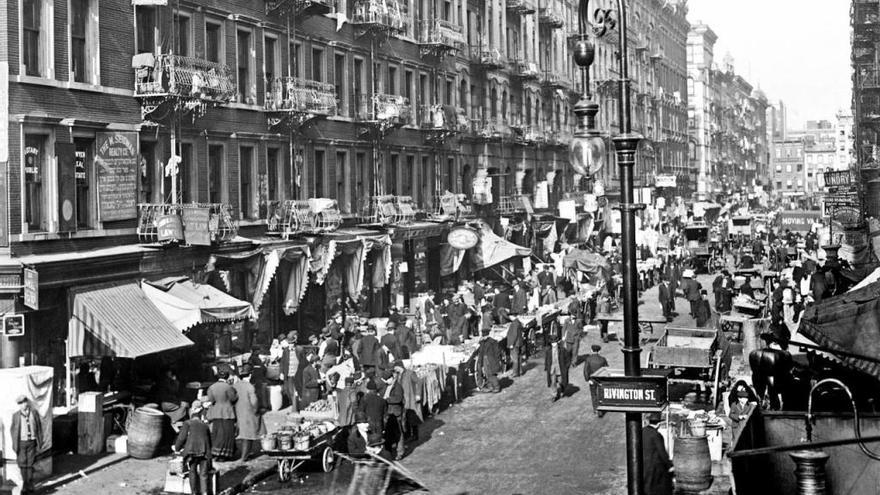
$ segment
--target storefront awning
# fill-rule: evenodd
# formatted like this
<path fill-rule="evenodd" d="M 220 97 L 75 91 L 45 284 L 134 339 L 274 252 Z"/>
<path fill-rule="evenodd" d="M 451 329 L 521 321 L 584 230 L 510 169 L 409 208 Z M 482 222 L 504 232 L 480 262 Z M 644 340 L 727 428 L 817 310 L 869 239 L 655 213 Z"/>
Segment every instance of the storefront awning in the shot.
<path fill-rule="evenodd" d="M 480 236 L 480 240 L 477 246 L 472 249 L 472 265 L 474 270 L 480 270 L 492 267 L 515 257 L 524 256 L 530 256 L 531 250 L 508 241 L 495 234 L 488 226 L 484 224 L 481 229 Z"/>
<path fill-rule="evenodd" d="M 253 307 L 250 303 L 235 298 L 207 284 L 196 284 L 189 278 L 167 278 L 152 282 L 144 281 L 144 291 L 156 307 L 160 308 L 168 320 L 172 321 L 179 330 L 184 330 L 200 323 L 237 321 L 255 318 Z"/>
<path fill-rule="evenodd" d="M 863 287 L 838 296 L 823 300 L 807 308 L 801 319 L 799 332 L 819 345 L 828 349 L 829 353 L 842 352 L 839 356 L 846 366 L 880 379 L 880 363 L 874 360 L 880 360 L 880 282 L 873 282 Z M 863 356 L 871 360 L 861 359 L 855 356 Z"/>
<path fill-rule="evenodd" d="M 71 289 L 71 316 L 69 322 L 68 357 L 89 356 L 113 356 L 125 358 L 134 358 L 159 352 L 193 345 L 192 341 L 183 335 L 180 331 L 147 296 L 136 282 L 117 282 Z"/>

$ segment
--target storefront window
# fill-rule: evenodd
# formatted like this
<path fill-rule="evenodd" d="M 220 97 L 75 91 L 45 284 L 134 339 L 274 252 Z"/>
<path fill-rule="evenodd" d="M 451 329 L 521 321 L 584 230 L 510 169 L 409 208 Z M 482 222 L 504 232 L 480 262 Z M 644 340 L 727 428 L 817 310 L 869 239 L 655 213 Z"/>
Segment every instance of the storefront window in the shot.
<path fill-rule="evenodd" d="M 42 135 L 26 135 L 25 140 L 24 162 L 25 192 L 24 200 L 25 222 L 29 231 L 45 230 L 43 204 L 43 179 L 45 171 L 45 145 L 46 137 Z"/>

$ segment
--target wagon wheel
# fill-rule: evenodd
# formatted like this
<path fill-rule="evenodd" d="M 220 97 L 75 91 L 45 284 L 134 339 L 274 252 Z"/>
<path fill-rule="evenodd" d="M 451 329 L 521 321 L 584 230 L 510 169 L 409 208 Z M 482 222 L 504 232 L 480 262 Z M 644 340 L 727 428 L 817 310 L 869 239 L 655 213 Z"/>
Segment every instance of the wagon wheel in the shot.
<path fill-rule="evenodd" d="M 290 464 L 293 460 L 285 459 L 278 459 L 278 477 L 281 482 L 285 482 L 289 480 L 291 472 Z"/>
<path fill-rule="evenodd" d="M 335 466 L 336 458 L 335 454 L 331 447 L 327 446 L 323 451 L 322 458 L 322 467 L 324 472 L 328 473 L 333 470 Z"/>

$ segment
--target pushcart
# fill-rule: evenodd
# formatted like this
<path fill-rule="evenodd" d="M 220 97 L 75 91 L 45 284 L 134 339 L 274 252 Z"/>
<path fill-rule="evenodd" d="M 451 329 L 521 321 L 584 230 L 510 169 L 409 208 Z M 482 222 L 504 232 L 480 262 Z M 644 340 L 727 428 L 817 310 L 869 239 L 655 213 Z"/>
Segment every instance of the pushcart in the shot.
<path fill-rule="evenodd" d="M 729 367 L 723 365 L 729 358 L 729 346 L 722 345 L 723 336 L 719 334 L 720 330 L 710 329 L 675 327 L 666 327 L 663 335 L 651 349 L 647 357 L 647 367 L 671 369 L 674 374 L 668 379 L 669 384 L 684 384 L 697 385 L 704 391 L 710 388 L 713 407 L 717 404 L 719 383 L 725 379 Z"/>
<path fill-rule="evenodd" d="M 331 472 L 335 467 L 337 455 L 332 448 L 343 429 L 337 428 L 310 440 L 307 448 L 296 449 L 296 444 L 292 450 L 271 450 L 263 452 L 268 456 L 276 460 L 278 464 L 278 476 L 280 481 L 284 482 L 290 480 L 298 469 L 307 462 L 312 461 L 320 462 L 323 472 Z"/>

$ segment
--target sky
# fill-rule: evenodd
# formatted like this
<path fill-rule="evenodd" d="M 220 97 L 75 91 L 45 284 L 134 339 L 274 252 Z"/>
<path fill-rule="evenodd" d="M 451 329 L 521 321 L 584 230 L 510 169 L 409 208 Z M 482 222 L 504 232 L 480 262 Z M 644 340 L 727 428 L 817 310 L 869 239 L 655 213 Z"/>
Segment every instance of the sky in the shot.
<path fill-rule="evenodd" d="M 714 52 L 716 62 L 720 65 L 726 53 L 730 53 L 734 60 L 735 71 L 746 78 L 753 86 L 760 87 L 771 101 L 782 100 L 788 109 L 788 129 L 802 129 L 806 120 L 832 120 L 839 109 L 850 110 L 852 89 L 850 59 L 850 37 L 849 12 L 851 0 L 688 0 L 688 20 L 693 24 L 700 22 L 709 25 L 718 36 Z"/>

